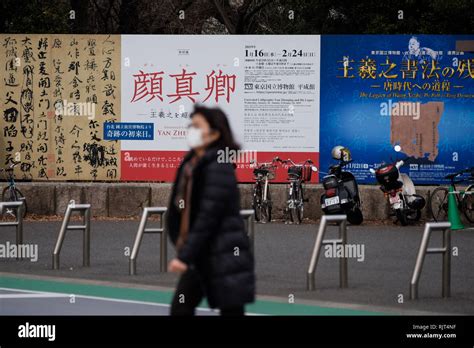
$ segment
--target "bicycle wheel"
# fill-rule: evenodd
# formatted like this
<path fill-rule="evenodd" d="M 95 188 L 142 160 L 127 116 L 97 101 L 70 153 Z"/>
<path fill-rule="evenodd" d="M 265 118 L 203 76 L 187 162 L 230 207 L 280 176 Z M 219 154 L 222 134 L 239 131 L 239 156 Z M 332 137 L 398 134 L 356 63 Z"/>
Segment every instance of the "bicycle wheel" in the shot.
<path fill-rule="evenodd" d="M 296 187 L 299 187 L 295 184 L 297 183 L 292 183 L 292 188 L 291 193 L 289 196 L 289 207 L 288 207 L 290 219 L 291 222 L 299 224 L 302 220 L 302 201 L 300 201 L 301 195 L 301 190 Z"/>
<path fill-rule="evenodd" d="M 27 212 L 27 203 L 25 198 L 24 200 L 24 196 L 19 189 L 15 187 L 13 188 L 9 186 L 8 186 L 6 187 L 5 187 L 2 193 L 2 201 L 5 202 L 13 202 L 20 201 L 22 198 L 24 203 L 23 208 L 23 218 L 26 216 Z M 12 213 L 16 216 L 17 216 L 17 210 L 19 209 L 12 209 Z"/>
<path fill-rule="evenodd" d="M 297 203 L 298 201 L 297 210 L 297 215 L 298 223 L 301 223 L 303 218 L 304 206 L 303 188 L 301 182 L 297 193 Z"/>
<path fill-rule="evenodd" d="M 430 212 L 432 217 L 436 222 L 441 221 L 446 221 L 448 214 L 448 189 L 444 187 L 438 187 L 431 193 L 430 198 Z"/>
<path fill-rule="evenodd" d="M 268 186 L 267 189 L 267 195 L 266 200 L 264 200 L 263 199 L 261 212 L 262 222 L 271 222 L 272 216 L 272 203 L 271 199 L 270 186 Z"/>
<path fill-rule="evenodd" d="M 464 213 L 465 216 L 470 223 L 474 223 L 474 185 L 470 185 L 465 191 L 466 192 L 473 192 L 469 194 L 465 194 L 462 200 L 462 209 Z"/>
<path fill-rule="evenodd" d="M 262 194 L 261 185 L 257 182 L 254 186 L 253 196 L 252 207 L 254 209 L 255 221 L 258 222 L 261 220 L 261 210 Z"/>

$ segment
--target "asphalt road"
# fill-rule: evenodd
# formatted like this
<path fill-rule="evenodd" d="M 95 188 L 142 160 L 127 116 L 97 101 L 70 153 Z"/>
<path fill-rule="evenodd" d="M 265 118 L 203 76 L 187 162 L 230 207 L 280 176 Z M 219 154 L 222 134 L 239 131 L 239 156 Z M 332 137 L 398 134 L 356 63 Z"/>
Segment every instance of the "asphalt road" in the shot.
<path fill-rule="evenodd" d="M 31 291 L 5 290 L 0 288 L 0 315 L 24 315 L 28 316 L 32 315 L 36 316 L 49 315 L 138 315 L 142 316 L 167 315 L 169 314 L 169 306 L 164 304 L 126 300 L 99 298 L 88 296 L 74 295 L 73 302 L 69 294 L 60 294 Z M 203 309 L 201 308 L 196 311 L 196 315 L 217 315 L 217 313 L 209 309 Z"/>
<path fill-rule="evenodd" d="M 452 246 L 457 248 L 458 256 L 452 256 L 451 298 L 441 299 L 441 255 L 428 255 L 425 261 L 419 288 L 420 300 L 411 302 L 408 297 L 409 284 L 424 226 L 348 226 L 348 242 L 364 249 L 363 261 L 362 257 L 349 259 L 349 289 L 339 289 L 338 258 L 328 258 L 322 253 L 316 275 L 316 291 L 306 291 L 306 274 L 318 224 L 288 225 L 282 223 L 256 224 L 256 266 L 258 295 L 270 295 L 283 299 L 294 298 L 295 302 L 323 301 L 381 307 L 401 312 L 412 310 L 459 314 L 474 314 L 474 230 L 453 231 Z M 91 268 L 82 268 L 82 234 L 78 231 L 68 231 L 61 254 L 61 270 L 52 270 L 52 252 L 61 222 L 24 222 L 24 243 L 38 244 L 38 259 L 36 263 L 28 260 L 0 259 L 0 272 L 105 281 L 171 287 L 176 285 L 177 275 L 159 272 L 159 235 L 145 235 L 138 259 L 136 276 L 128 276 L 129 260 L 125 250 L 132 247 L 139 221 L 92 221 L 91 256 Z M 15 241 L 14 228 L 1 228 L 0 233 L 0 245 Z M 440 246 L 441 240 L 439 233 L 435 233 L 429 246 Z M 336 227 L 330 227 L 327 238 L 336 237 Z M 174 256 L 173 246 L 169 245 L 168 259 Z"/>

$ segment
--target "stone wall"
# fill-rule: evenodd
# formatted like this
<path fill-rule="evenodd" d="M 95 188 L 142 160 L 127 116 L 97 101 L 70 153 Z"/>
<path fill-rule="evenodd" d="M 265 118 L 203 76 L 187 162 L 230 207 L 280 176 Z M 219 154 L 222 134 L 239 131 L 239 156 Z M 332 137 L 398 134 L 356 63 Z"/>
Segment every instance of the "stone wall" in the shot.
<path fill-rule="evenodd" d="M 27 199 L 29 213 L 44 215 L 63 215 L 68 202 L 72 199 L 77 203 L 90 203 L 92 207 L 92 216 L 120 217 L 139 216 L 144 206 L 167 206 L 172 184 L 166 183 L 91 183 L 29 182 L 27 183 L 18 183 L 19 188 Z M 360 185 L 364 217 L 368 220 L 379 220 L 387 218 L 388 204 L 378 186 L 372 185 Z M 306 185 L 305 195 L 309 200 L 305 205 L 305 217 L 315 220 L 321 217 L 320 198 L 323 191 L 322 185 Z M 272 184 L 271 191 L 273 205 L 273 217 L 277 219 L 283 218 L 283 211 L 286 199 L 286 184 Z M 251 208 L 252 192 L 252 184 L 240 184 L 241 200 L 242 209 Z M 427 199 L 427 194 L 436 187 L 430 186 L 421 186 L 416 188 L 418 193 Z M 422 217 L 427 218 L 427 210 L 425 207 Z M 6 183 L 1 183 L 0 188 L 5 187 Z"/>

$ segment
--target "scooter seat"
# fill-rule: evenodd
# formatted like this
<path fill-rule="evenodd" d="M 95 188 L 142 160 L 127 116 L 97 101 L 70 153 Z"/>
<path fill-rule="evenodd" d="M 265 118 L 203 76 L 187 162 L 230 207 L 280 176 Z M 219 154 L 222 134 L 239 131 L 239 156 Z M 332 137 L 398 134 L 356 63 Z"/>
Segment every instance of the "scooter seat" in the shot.
<path fill-rule="evenodd" d="M 397 181 L 392 182 L 388 183 L 385 184 L 384 187 L 385 190 L 396 190 L 400 189 L 403 185 L 403 183 L 402 182 L 397 180 Z"/>

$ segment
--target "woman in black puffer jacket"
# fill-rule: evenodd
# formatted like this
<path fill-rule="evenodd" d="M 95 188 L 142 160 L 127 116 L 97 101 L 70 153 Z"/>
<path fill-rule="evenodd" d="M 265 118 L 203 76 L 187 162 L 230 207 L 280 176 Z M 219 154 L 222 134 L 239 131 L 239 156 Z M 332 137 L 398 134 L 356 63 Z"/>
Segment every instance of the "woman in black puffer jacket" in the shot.
<path fill-rule="evenodd" d="M 169 235 L 177 250 L 177 257 L 169 262 L 169 271 L 182 273 L 171 306 L 171 315 L 193 315 L 196 307 L 205 296 L 211 308 L 219 308 L 222 315 L 244 315 L 244 304 L 254 302 L 255 292 L 254 262 L 240 212 L 239 193 L 233 164 L 223 157 L 227 150 L 238 150 L 233 138 L 226 115 L 220 109 L 214 108 L 196 107 L 191 116 L 191 123 L 187 138 L 191 150 L 186 154 L 178 170 L 172 192 L 166 220 Z"/>

